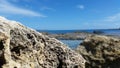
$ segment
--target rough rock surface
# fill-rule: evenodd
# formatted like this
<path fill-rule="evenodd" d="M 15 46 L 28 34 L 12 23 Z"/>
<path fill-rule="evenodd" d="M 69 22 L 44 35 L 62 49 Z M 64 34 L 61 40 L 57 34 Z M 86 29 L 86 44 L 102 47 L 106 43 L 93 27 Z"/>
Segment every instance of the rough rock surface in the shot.
<path fill-rule="evenodd" d="M 86 60 L 86 68 L 120 68 L 120 40 L 115 38 L 104 36 L 92 35 L 94 36 L 91 36 L 85 39 L 83 43 L 79 44 L 81 45 L 75 50 L 82 55 Z"/>
<path fill-rule="evenodd" d="M 85 61 L 82 57 L 82 56 L 72 50 L 59 41 L 53 38 L 50 38 L 46 36 L 41 34 L 42 33 L 36 32 L 36 31 L 26 27 L 14 21 L 11 21 L 6 19 L 2 17 L 0 17 L 0 68 L 84 68 L 84 65 Z"/>

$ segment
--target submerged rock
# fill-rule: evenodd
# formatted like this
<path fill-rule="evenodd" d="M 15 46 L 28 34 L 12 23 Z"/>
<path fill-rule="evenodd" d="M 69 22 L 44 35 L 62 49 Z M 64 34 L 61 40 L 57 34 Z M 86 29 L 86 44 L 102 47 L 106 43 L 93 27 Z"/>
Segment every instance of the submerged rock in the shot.
<path fill-rule="evenodd" d="M 42 33 L 36 32 L 36 31 L 26 27 L 17 22 L 8 20 L 2 17 L 0 17 L 0 68 L 84 68 L 84 65 L 85 61 L 82 56 L 72 50 L 59 41 L 53 38 L 50 38 L 45 35 L 40 34 Z"/>
<path fill-rule="evenodd" d="M 103 36 L 93 35 L 95 36 L 91 36 L 85 39 L 83 43 L 81 43 L 81 45 L 75 50 L 82 55 L 86 60 L 86 68 L 120 68 L 120 40 L 115 38 Z"/>

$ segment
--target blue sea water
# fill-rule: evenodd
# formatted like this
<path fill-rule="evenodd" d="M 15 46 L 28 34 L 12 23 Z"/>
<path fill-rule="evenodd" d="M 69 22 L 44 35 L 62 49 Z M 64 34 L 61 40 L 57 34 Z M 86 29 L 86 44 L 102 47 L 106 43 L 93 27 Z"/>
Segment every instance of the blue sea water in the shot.
<path fill-rule="evenodd" d="M 69 46 L 69 47 L 73 49 L 77 48 L 77 46 L 83 41 L 81 40 L 59 40 L 62 42 Z"/>
<path fill-rule="evenodd" d="M 111 35 L 119 35 L 120 37 L 120 29 L 92 29 L 90 30 L 37 30 L 40 32 L 47 32 L 53 34 L 62 34 L 74 32 L 84 32 L 93 33 L 95 31 L 99 31 L 104 33 L 102 34 Z"/>
<path fill-rule="evenodd" d="M 39 32 L 47 32 L 53 34 L 62 34 L 67 33 L 78 32 L 81 31 L 79 32 L 84 32 L 93 33 L 93 31 L 96 31 L 94 30 L 39 30 Z M 74 49 L 83 41 L 81 40 L 59 40 L 69 46 L 70 48 Z M 108 29 L 110 30 L 106 29 L 99 29 L 99 30 L 95 30 L 97 31 L 103 32 L 103 34 L 108 35 L 116 35 L 120 36 L 120 30 L 116 29 Z"/>

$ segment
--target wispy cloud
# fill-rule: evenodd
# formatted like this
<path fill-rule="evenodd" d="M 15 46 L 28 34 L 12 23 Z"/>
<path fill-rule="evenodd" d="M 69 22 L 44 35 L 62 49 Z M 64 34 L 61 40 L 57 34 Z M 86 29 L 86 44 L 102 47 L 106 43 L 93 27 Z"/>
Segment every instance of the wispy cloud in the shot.
<path fill-rule="evenodd" d="M 47 10 L 56 11 L 55 9 L 44 6 L 40 9 L 43 11 L 43 10 Z"/>
<path fill-rule="evenodd" d="M 34 11 L 22 8 L 20 8 L 9 2 L 9 0 L 0 0 L 0 13 L 9 14 L 15 14 L 19 15 L 32 16 L 45 17 L 47 16 L 44 16 L 44 15 Z"/>
<path fill-rule="evenodd" d="M 120 21 L 120 13 L 119 13 L 115 14 L 116 15 L 106 17 L 104 21 L 113 22 Z"/>
<path fill-rule="evenodd" d="M 17 2 L 22 2 L 20 1 L 26 2 L 30 2 L 34 0 L 12 0 L 10 1 Z"/>
<path fill-rule="evenodd" d="M 77 9 L 78 8 L 82 10 L 86 7 L 83 5 L 77 5 Z"/>

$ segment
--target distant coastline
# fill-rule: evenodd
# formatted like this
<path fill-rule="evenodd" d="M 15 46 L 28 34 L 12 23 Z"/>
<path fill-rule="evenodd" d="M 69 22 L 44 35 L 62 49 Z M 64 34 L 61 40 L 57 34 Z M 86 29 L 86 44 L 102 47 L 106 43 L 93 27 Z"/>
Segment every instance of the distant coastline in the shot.
<path fill-rule="evenodd" d="M 82 40 L 86 38 L 87 36 L 92 35 L 97 35 L 95 34 L 100 35 L 104 35 L 116 37 L 120 37 L 120 30 L 118 29 L 92 29 L 94 30 L 90 29 L 92 30 L 36 30 L 44 34 L 50 36 L 48 37 L 53 37 L 57 39 L 64 40 Z"/>
<path fill-rule="evenodd" d="M 77 29 L 73 30 L 75 29 L 67 30 L 41 30 L 37 29 L 38 32 L 44 32 L 52 34 L 60 34 L 69 33 L 80 32 L 93 33 L 95 31 L 104 31 L 102 32 L 106 31 L 119 30 L 120 30 L 120 28 L 115 28 L 113 29 Z"/>

